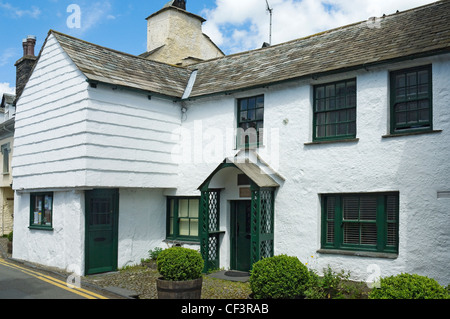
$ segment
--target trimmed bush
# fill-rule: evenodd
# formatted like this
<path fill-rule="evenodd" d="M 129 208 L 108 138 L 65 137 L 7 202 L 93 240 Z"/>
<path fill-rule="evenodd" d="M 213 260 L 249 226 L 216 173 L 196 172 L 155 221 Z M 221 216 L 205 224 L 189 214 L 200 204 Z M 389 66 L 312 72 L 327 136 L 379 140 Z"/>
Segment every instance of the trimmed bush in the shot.
<path fill-rule="evenodd" d="M 445 288 L 440 285 L 436 280 L 415 274 L 401 274 L 399 275 L 387 277 L 380 280 L 380 288 L 374 288 L 369 294 L 369 299 L 449 299 L 449 295 Z"/>
<path fill-rule="evenodd" d="M 278 255 L 280 256 L 269 257 L 255 263 L 251 272 L 250 281 L 250 286 L 254 299 L 287 299 L 304 298 L 305 292 L 309 278 L 309 272 L 306 266 L 300 262 L 298 258 L 285 255 Z"/>
<path fill-rule="evenodd" d="M 181 247 L 171 247 L 173 248 L 166 249 L 160 252 L 157 259 L 157 267 L 158 271 L 162 276 L 164 280 L 173 281 L 184 281 L 197 279 L 201 277 L 204 264 L 201 254 L 198 251 Z"/>

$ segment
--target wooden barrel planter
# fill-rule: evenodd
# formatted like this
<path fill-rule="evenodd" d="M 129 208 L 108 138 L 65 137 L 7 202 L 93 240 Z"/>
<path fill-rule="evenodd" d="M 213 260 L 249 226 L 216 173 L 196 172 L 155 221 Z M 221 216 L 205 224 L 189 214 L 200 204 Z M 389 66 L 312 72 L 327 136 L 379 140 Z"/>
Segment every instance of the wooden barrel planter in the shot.
<path fill-rule="evenodd" d="M 170 281 L 159 278 L 156 282 L 157 286 L 158 298 L 161 299 L 201 299 L 202 283 L 203 279 L 201 278 L 193 280 L 183 281 Z"/>

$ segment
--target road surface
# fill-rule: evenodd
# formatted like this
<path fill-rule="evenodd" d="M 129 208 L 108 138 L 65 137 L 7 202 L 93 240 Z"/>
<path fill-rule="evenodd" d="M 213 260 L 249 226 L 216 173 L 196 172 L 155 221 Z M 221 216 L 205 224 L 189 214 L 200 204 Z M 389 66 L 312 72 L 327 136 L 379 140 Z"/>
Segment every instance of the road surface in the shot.
<path fill-rule="evenodd" d="M 5 259 L 0 258 L 0 299 L 108 299 L 98 294 L 82 288 L 73 288 L 69 287 L 65 280 L 58 279 L 54 277 L 44 273 Z"/>

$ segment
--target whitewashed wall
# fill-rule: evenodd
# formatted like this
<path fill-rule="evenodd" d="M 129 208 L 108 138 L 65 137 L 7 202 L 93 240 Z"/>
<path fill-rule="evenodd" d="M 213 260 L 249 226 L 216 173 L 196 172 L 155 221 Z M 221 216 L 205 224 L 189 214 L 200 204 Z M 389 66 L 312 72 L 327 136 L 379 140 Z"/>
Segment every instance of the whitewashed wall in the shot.
<path fill-rule="evenodd" d="M 84 271 L 84 240 L 85 234 L 84 227 L 85 223 L 84 218 L 84 191 L 65 191 L 63 192 L 54 192 L 53 207 L 53 231 L 46 231 L 33 229 L 29 229 L 30 209 L 30 193 L 22 193 L 16 192 L 15 196 L 14 227 L 13 254 L 13 258 L 27 261 L 39 264 L 58 268 L 79 274 Z"/>
<path fill-rule="evenodd" d="M 119 247 L 118 254 L 119 258 L 118 263 L 119 268 L 124 266 L 135 265 L 143 259 L 149 258 L 149 250 L 157 247 L 168 248 L 163 242 L 166 234 L 166 201 L 161 189 L 154 190 L 144 189 L 120 189 L 119 224 Z"/>
<path fill-rule="evenodd" d="M 450 284 L 448 244 L 450 239 L 450 199 L 437 199 L 437 191 L 450 191 L 450 168 L 447 164 L 450 157 L 450 110 L 447 106 L 449 102 L 450 67 L 449 56 L 402 63 L 385 68 L 358 71 L 313 80 L 301 81 L 235 94 L 191 101 L 187 104 L 188 110 L 182 125 L 187 138 L 182 141 L 182 148 L 201 151 L 188 154 L 180 168 L 180 183 L 176 192 L 180 195 L 199 195 L 197 188 L 224 158 L 237 152 L 236 148 L 228 146 L 226 141 L 234 138 L 236 98 L 265 94 L 265 128 L 279 138 L 279 154 L 272 153 L 276 148 L 270 135 L 266 134 L 265 147 L 260 150 L 263 159 L 275 168 L 286 180 L 277 192 L 275 214 L 275 253 L 294 255 L 320 272 L 329 265 L 334 269 L 350 271 L 353 279 L 366 281 L 373 273 L 367 268 L 375 263 L 383 276 L 406 272 L 422 274 L 437 279 L 443 284 Z M 382 192 L 398 191 L 400 195 L 400 238 L 398 258 L 394 259 L 319 254 L 321 220 L 320 193 Z M 433 63 L 433 121 L 435 130 L 443 130 L 439 133 L 389 138 L 382 138 L 389 133 L 389 70 Z M 357 142 L 312 145 L 312 85 L 357 77 Z M 224 139 L 216 162 L 207 160 L 208 148 L 213 149 L 219 144 L 210 141 L 217 131 L 222 132 Z M 226 205 L 233 198 L 224 193 L 222 197 L 221 230 L 227 229 L 229 222 L 229 209 Z M 229 267 L 228 233 L 223 238 L 221 250 L 221 267 Z M 204 144 L 197 144 L 200 138 Z"/>

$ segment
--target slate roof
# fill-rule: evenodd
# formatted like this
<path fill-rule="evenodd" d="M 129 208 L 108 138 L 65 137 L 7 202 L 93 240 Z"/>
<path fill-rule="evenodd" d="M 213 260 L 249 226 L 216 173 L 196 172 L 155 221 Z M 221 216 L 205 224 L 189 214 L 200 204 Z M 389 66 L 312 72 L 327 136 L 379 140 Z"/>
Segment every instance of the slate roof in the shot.
<path fill-rule="evenodd" d="M 62 47 L 83 74 L 91 81 L 95 81 L 142 90 L 172 97 L 180 98 L 183 94 L 190 75 L 190 71 L 186 69 L 154 61 L 106 48 L 74 38 L 52 30 L 49 33 L 53 34 Z"/>
<path fill-rule="evenodd" d="M 308 37 L 299 39 L 278 45 L 198 63 L 190 68 L 198 69 L 197 79 L 193 88 L 191 97 L 256 87 L 298 78 L 316 76 L 325 73 L 338 72 L 354 68 L 367 67 L 378 63 L 429 55 L 440 53 L 450 53 L 450 0 L 444 0 L 425 6 L 383 17 L 370 22 L 366 21 L 339 28 Z"/>
<path fill-rule="evenodd" d="M 253 88 L 303 78 L 373 66 L 381 63 L 392 62 L 450 52 L 450 0 L 442 0 L 432 4 L 387 16 L 371 21 L 364 21 L 285 43 L 264 48 L 205 61 L 185 68 L 152 61 L 92 44 L 54 31 L 50 31 L 77 66 L 89 80 L 102 82 L 139 89 L 177 98 L 182 97 L 193 70 L 198 70 L 195 82 L 190 97 L 194 97 Z"/>

